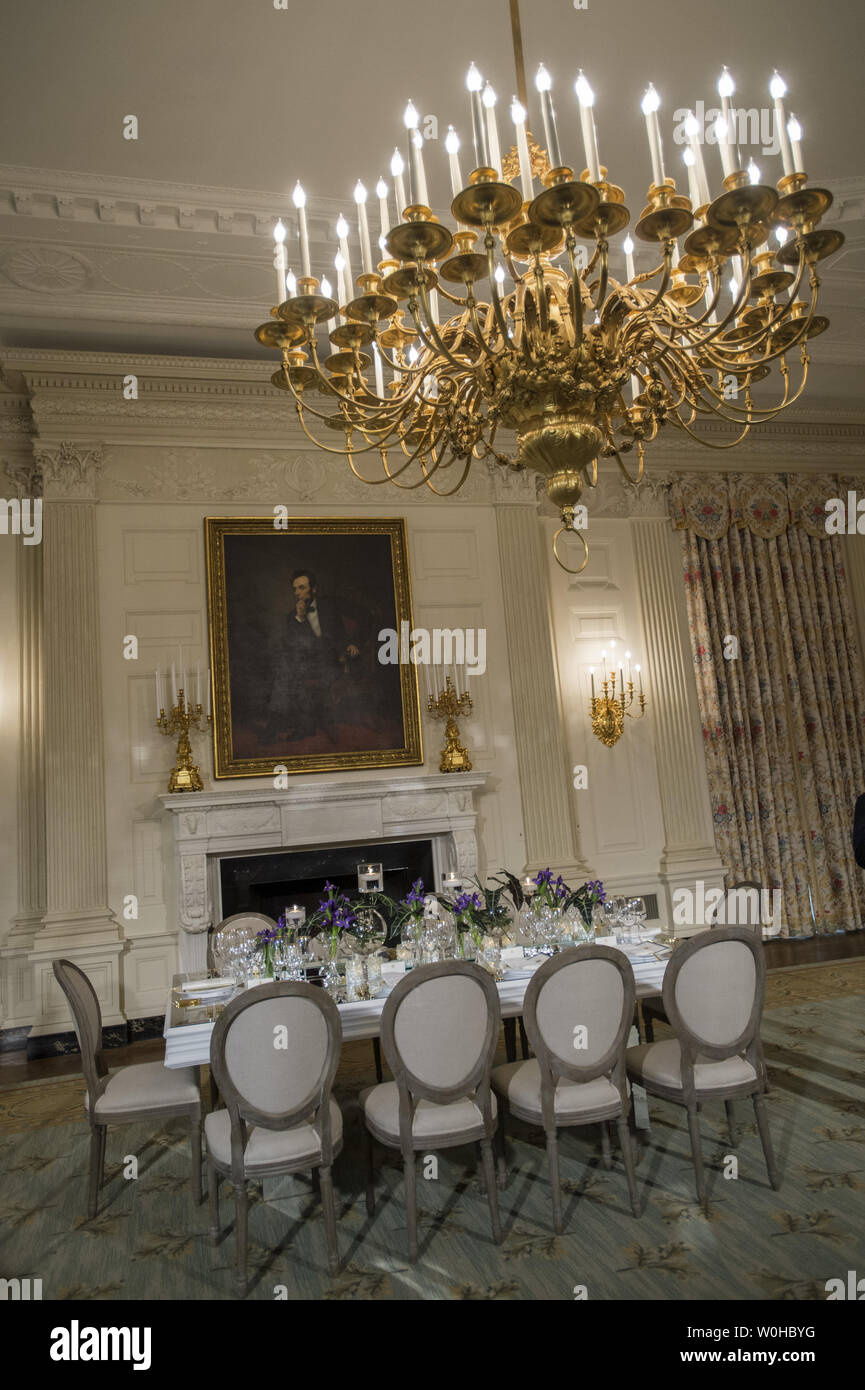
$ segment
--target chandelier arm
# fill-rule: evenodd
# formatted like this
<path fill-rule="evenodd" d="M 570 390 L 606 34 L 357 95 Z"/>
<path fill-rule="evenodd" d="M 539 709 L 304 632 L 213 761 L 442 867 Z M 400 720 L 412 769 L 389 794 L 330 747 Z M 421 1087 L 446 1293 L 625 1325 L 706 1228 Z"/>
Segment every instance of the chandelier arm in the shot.
<path fill-rule="evenodd" d="M 607 297 L 608 277 L 609 270 L 608 261 L 608 243 L 606 238 L 600 238 L 597 244 L 601 252 L 601 263 L 598 293 L 594 301 L 595 309 L 599 312 Z"/>
<path fill-rule="evenodd" d="M 584 314 L 582 298 L 582 282 L 575 261 L 574 255 L 575 239 L 572 228 L 568 228 L 566 235 L 566 249 L 573 292 L 574 305 L 572 313 L 572 318 L 574 334 L 574 346 L 579 348 L 582 344 L 584 323 Z"/>
<path fill-rule="evenodd" d="M 493 361 L 496 361 L 496 354 L 489 346 L 484 335 L 484 331 L 480 324 L 477 311 L 479 306 L 473 295 L 470 300 L 469 310 L 475 335 L 480 343 L 484 355 Z"/>
<path fill-rule="evenodd" d="M 464 482 L 468 474 L 472 461 L 471 454 L 466 460 L 464 468 L 459 480 L 455 486 L 448 490 L 442 490 L 435 487 L 431 481 L 427 480 L 427 485 L 432 493 L 440 497 L 448 497 L 457 492 Z M 423 462 L 420 466 L 424 467 Z"/>
<path fill-rule="evenodd" d="M 384 441 L 378 438 L 366 447 L 359 449 L 348 448 L 340 449 L 329 446 L 321 442 L 312 435 L 307 428 L 303 417 L 304 407 L 300 398 L 294 392 L 298 415 L 304 432 L 310 440 L 325 452 L 339 455 L 345 457 L 355 454 L 370 452 L 375 449 L 381 449 Z M 328 421 L 338 417 L 332 416 L 325 416 L 314 410 L 310 412 L 318 418 Z M 392 432 L 400 422 L 398 421 L 389 427 L 388 433 Z M 353 423 L 349 422 L 351 428 L 361 428 Z"/>
<path fill-rule="evenodd" d="M 332 380 L 325 376 L 322 366 L 318 357 L 317 346 L 313 340 L 310 344 L 312 360 L 320 379 L 328 389 L 328 393 L 336 397 L 339 402 L 358 409 L 358 402 L 352 397 L 344 394 L 332 384 Z M 335 417 L 327 416 L 313 410 L 312 414 L 317 414 L 319 418 L 328 420 Z"/>
<path fill-rule="evenodd" d="M 327 414 L 317 410 L 312 406 L 303 406 L 301 396 L 296 390 L 290 376 L 290 371 L 283 366 L 283 372 L 286 378 L 289 389 L 299 409 L 308 409 L 311 414 L 317 418 L 329 422 L 337 417 L 333 414 Z M 321 383 L 328 388 L 328 391 L 338 395 L 335 389 L 331 387 L 329 381 L 324 376 L 321 370 L 320 364 L 316 363 L 316 368 Z"/>
<path fill-rule="evenodd" d="M 744 440 L 750 432 L 751 427 L 750 423 L 746 423 L 737 438 L 727 443 L 712 443 L 702 438 L 675 414 L 670 417 L 671 423 L 685 431 L 688 435 L 703 446 L 717 450 L 729 450 Z"/>
<path fill-rule="evenodd" d="M 638 469 L 636 477 L 631 477 L 620 456 L 619 450 L 613 445 L 613 453 L 620 470 L 624 478 L 631 484 L 635 486 L 642 481 L 644 469 L 644 461 L 642 451 L 638 454 Z"/>
<path fill-rule="evenodd" d="M 436 461 L 428 476 L 426 472 L 417 482 L 408 484 L 400 483 L 397 480 L 410 464 L 416 462 L 422 452 L 428 452 L 428 449 L 419 448 L 394 475 L 390 471 L 386 458 L 383 458 L 383 464 L 388 480 L 394 482 L 396 486 L 404 490 L 416 490 L 420 487 L 428 484 L 428 477 L 432 475 L 440 465 Z M 439 439 L 444 431 L 439 434 Z M 424 467 L 422 461 L 420 467 Z"/>
<path fill-rule="evenodd" d="M 549 317 L 546 293 L 546 284 L 539 256 L 536 252 L 534 260 L 533 272 L 535 285 L 535 292 L 539 318 L 541 338 L 546 338 L 549 332 Z"/>
<path fill-rule="evenodd" d="M 438 353 L 442 356 L 458 371 L 462 371 L 465 365 L 454 358 L 442 341 L 432 316 L 426 287 L 419 275 L 419 285 L 423 310 L 427 320 L 426 327 L 432 337 L 432 344 L 427 340 L 418 310 L 417 301 L 413 295 L 409 302 L 409 308 L 423 342 L 434 354 Z"/>

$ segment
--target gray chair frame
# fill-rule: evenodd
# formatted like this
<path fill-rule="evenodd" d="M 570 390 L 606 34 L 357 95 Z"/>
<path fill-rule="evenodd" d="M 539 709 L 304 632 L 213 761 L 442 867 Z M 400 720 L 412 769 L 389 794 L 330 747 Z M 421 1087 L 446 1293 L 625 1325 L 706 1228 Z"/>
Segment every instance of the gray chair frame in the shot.
<path fill-rule="evenodd" d="M 201 1165 L 201 1098 L 196 1105 L 168 1103 L 161 1107 L 133 1108 L 112 1113 L 109 1121 L 99 1122 L 96 1116 L 96 1104 L 107 1088 L 110 1080 L 109 1069 L 102 1044 L 102 1021 L 100 1004 L 92 983 L 83 970 L 71 961 L 61 958 L 53 961 L 54 975 L 69 1003 L 75 1022 L 89 1102 L 88 1116 L 91 1130 L 87 1219 L 92 1221 L 97 1213 L 99 1189 L 103 1186 L 105 1156 L 108 1125 L 143 1122 L 157 1117 L 161 1120 L 177 1116 L 189 1118 L 190 1124 L 191 1172 L 193 1199 L 197 1206 L 202 1198 Z M 76 993 L 76 988 L 83 991 L 83 998 Z"/>
<path fill-rule="evenodd" d="M 609 1121 L 616 1121 L 624 1162 L 632 1210 L 638 1217 L 640 1213 L 629 1124 L 631 1101 L 626 1078 L 625 1053 L 635 1007 L 635 980 L 630 962 L 622 952 L 609 946 L 587 944 L 560 952 L 536 971 L 529 982 L 524 999 L 525 1027 L 541 1071 L 541 1104 L 551 1183 L 554 1230 L 561 1235 L 563 1222 L 558 1156 L 558 1129 L 600 1124 L 605 1162 L 609 1165 L 609 1142 L 606 1126 Z M 603 1056 L 591 1065 L 580 1065 L 564 1059 L 548 1047 L 538 1021 L 538 1004 L 544 988 L 562 969 L 593 960 L 607 960 L 620 972 L 623 985 L 622 1013 L 613 1041 Z M 608 1077 L 619 1093 L 619 1102 L 570 1120 L 555 1115 L 555 1091 L 561 1078 L 580 1084 L 602 1077 Z M 505 1164 L 505 1121 L 508 1111 L 532 1126 L 537 1124 L 537 1116 L 529 1112 L 522 1113 L 497 1091 L 502 1107 L 500 1129 L 500 1163 Z"/>
<path fill-rule="evenodd" d="M 492 975 L 474 963 L 450 960 L 415 968 L 398 982 L 386 1000 L 381 1019 L 381 1037 L 384 1053 L 399 1090 L 399 1120 L 400 1134 L 398 1145 L 381 1133 L 373 1135 L 364 1115 L 364 1129 L 367 1165 L 366 1209 L 370 1217 L 375 1210 L 373 1138 L 390 1149 L 398 1147 L 402 1153 L 405 1179 L 409 1256 L 412 1263 L 418 1259 L 416 1153 L 479 1142 L 494 1241 L 499 1245 L 503 1238 L 500 1220 L 492 1145 L 497 1125 L 492 1110 L 490 1074 L 501 1024 L 499 995 Z M 397 1045 L 395 1033 L 398 1012 L 407 997 L 416 989 L 431 980 L 456 976 L 469 977 L 481 987 L 487 1003 L 487 1019 L 484 1037 L 476 1062 L 467 1075 L 452 1087 L 440 1087 L 424 1082 L 408 1069 Z M 483 1117 L 477 1133 L 461 1130 L 432 1137 L 413 1137 L 413 1122 L 418 1100 L 425 1099 L 440 1104 L 456 1101 L 470 1095 Z"/>
<path fill-rule="evenodd" d="M 329 1103 L 342 1045 L 342 1025 L 337 1007 L 324 989 L 298 981 L 278 981 L 249 990 L 229 1001 L 217 1020 L 211 1038 L 211 1067 L 231 1120 L 231 1162 L 227 1166 L 217 1161 L 207 1148 L 210 1235 L 214 1244 L 220 1235 L 218 1181 L 220 1175 L 232 1178 L 236 1212 L 236 1285 L 245 1291 L 247 1281 L 248 1221 L 247 1180 L 318 1169 L 327 1243 L 330 1274 L 338 1273 L 339 1257 L 331 1166 L 342 1148 L 342 1140 L 333 1143 Z M 225 1057 L 228 1035 L 235 1020 L 249 1009 L 274 998 L 308 1000 L 322 1012 L 329 1037 L 322 1070 L 314 1086 L 296 1107 L 279 1115 L 259 1110 L 244 1097 L 231 1080 Z M 257 1165 L 251 1175 L 246 1172 L 244 1161 L 249 1125 L 275 1131 L 289 1130 L 317 1118 L 321 1152 L 320 1160 L 279 1161 L 266 1165 Z"/>
<path fill-rule="evenodd" d="M 765 1105 L 768 1082 L 759 1029 L 765 997 L 766 967 L 761 938 L 750 927 L 711 928 L 689 939 L 676 949 L 669 961 L 663 983 L 664 1008 L 680 1046 L 682 1089 L 673 1088 L 642 1078 L 628 1066 L 628 1075 L 648 1093 L 686 1107 L 698 1197 L 701 1203 L 706 1203 L 705 1177 L 699 1129 L 698 1111 L 706 1100 L 724 1100 L 731 1146 L 737 1145 L 733 1100 L 752 1096 L 757 1125 L 771 1186 L 776 1191 L 779 1185 Z M 676 984 L 682 968 L 696 953 L 726 941 L 741 941 L 753 954 L 756 970 L 754 996 L 749 1017 L 740 1035 L 727 1044 L 717 1045 L 706 1042 L 690 1029 L 684 1021 L 676 1003 Z M 701 1092 L 696 1086 L 694 1068 L 698 1056 L 715 1062 L 743 1055 L 755 1070 L 757 1080 Z"/>

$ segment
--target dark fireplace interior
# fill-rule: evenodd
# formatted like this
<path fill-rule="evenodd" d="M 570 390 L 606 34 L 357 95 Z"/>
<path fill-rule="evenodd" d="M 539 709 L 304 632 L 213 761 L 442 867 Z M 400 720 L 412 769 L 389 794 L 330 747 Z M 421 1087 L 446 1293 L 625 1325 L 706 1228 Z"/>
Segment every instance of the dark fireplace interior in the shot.
<path fill-rule="evenodd" d="M 432 843 L 429 839 L 402 842 L 366 843 L 326 848 L 312 848 L 221 859 L 220 866 L 223 919 L 243 911 L 261 912 L 275 920 L 292 903 L 305 907 L 309 916 L 317 909 L 327 880 L 352 897 L 357 897 L 357 864 L 382 862 L 385 894 L 399 902 L 419 877 L 428 891 L 435 890 Z"/>

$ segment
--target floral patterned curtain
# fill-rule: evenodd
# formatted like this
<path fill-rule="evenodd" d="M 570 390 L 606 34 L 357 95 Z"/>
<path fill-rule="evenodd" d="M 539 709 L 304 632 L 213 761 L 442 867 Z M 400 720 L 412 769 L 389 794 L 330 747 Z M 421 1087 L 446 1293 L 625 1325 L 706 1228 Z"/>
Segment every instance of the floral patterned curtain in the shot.
<path fill-rule="evenodd" d="M 865 699 L 859 650 L 839 542 L 825 530 L 826 500 L 865 490 L 865 480 L 834 477 L 730 475 L 676 478 L 669 492 L 673 524 L 683 531 L 684 576 L 717 846 L 731 881 L 748 878 L 783 892 L 785 935 L 862 928 L 865 923 L 865 876 L 852 859 L 851 832 L 854 801 L 865 789 Z"/>

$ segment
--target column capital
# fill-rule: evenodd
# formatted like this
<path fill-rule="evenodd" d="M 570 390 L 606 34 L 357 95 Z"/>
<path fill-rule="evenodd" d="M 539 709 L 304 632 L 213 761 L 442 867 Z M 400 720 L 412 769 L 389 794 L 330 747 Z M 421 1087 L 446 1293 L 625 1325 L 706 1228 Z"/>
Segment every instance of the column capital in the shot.
<path fill-rule="evenodd" d="M 19 460 L 14 461 L 10 460 L 5 461 L 4 466 L 6 477 L 12 484 L 16 496 L 20 499 L 41 497 L 43 490 L 43 480 L 41 464 L 34 458 L 25 461 Z"/>
<path fill-rule="evenodd" d="M 104 445 L 100 442 L 89 444 L 66 441 L 51 444 L 37 443 L 34 448 L 34 462 L 40 473 L 45 497 L 50 500 L 97 501 L 98 482 L 104 459 Z"/>

